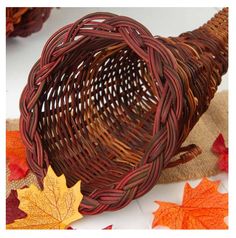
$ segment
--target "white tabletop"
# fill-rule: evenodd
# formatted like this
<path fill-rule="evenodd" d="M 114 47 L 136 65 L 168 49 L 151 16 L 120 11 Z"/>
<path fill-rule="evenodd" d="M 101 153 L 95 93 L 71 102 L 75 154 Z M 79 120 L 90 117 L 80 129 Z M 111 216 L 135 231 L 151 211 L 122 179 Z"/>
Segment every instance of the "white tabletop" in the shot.
<path fill-rule="evenodd" d="M 7 103 L 6 118 L 19 118 L 19 111 L 18 107 L 20 94 L 27 81 L 28 74 L 32 66 L 39 57 L 43 46 L 48 38 L 59 28 L 80 18 L 86 14 L 97 11 L 108 11 L 134 18 L 144 24 L 154 35 L 169 36 L 176 36 L 183 32 L 195 29 L 204 23 L 214 15 L 220 9 L 214 8 L 63 8 L 59 9 L 54 9 L 50 17 L 43 27 L 41 31 L 26 38 L 7 39 L 7 69 L 6 73 L 7 77 Z M 108 225 L 113 224 L 115 229 L 150 229 L 153 217 L 152 212 L 158 208 L 153 200 L 160 200 L 181 203 L 181 198 L 183 189 L 185 182 L 180 182 L 163 185 L 157 185 L 147 194 L 131 203 L 131 204 L 119 211 L 113 212 L 106 212 L 100 215 L 91 216 L 87 216 L 72 225 L 78 229 L 101 229 Z M 227 175 L 223 173 L 215 177 L 222 180 L 221 191 L 228 191 L 227 179 Z M 228 78 L 226 73 L 218 90 L 223 90 L 228 88 Z M 197 184 L 200 180 L 191 181 L 192 185 Z"/>

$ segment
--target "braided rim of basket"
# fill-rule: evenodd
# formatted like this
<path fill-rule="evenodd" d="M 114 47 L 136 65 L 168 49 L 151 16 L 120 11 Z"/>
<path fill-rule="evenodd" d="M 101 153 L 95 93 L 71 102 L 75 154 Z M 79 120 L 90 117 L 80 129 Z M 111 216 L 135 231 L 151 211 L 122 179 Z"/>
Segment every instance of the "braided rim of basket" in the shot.
<path fill-rule="evenodd" d="M 227 71 L 227 49 L 222 42 L 227 41 L 227 26 L 219 19 L 225 19 L 229 10 L 225 9 L 217 15 L 217 19 L 210 21 L 205 25 L 194 32 L 184 34 L 176 38 L 163 38 L 155 37 L 142 25 L 133 19 L 108 13 L 100 13 L 90 14 L 72 24 L 67 25 L 53 34 L 47 42 L 42 52 L 41 58 L 36 63 L 29 74 L 28 83 L 23 91 L 20 102 L 20 130 L 27 149 L 27 159 L 31 169 L 36 175 L 41 185 L 49 165 L 50 160 L 44 150 L 37 126 L 40 114 L 40 106 L 39 99 L 43 92 L 45 85 L 52 80 L 51 75 L 62 65 L 66 55 L 81 46 L 88 40 L 98 38 L 108 39 L 120 43 L 119 45 L 108 47 L 99 57 L 103 54 L 108 54 L 120 47 L 127 46 L 134 52 L 146 63 L 149 74 L 152 79 L 152 92 L 159 100 L 155 112 L 154 123 L 152 131 L 152 138 L 142 158 L 135 169 L 127 173 L 116 185 L 109 189 L 98 189 L 84 196 L 79 208 L 82 214 L 97 214 L 106 210 L 110 211 L 120 209 L 128 204 L 134 199 L 146 194 L 156 183 L 163 168 L 167 167 L 172 157 L 176 154 L 188 150 L 192 156 L 197 150 L 191 146 L 187 148 L 179 148 L 194 125 L 208 106 L 221 80 L 221 75 Z M 201 67 L 200 78 L 202 85 L 196 85 L 188 80 L 192 73 L 188 67 Z M 224 52 L 211 63 L 212 54 L 208 53 L 202 57 L 198 54 L 208 47 L 216 56 L 219 50 Z M 200 45 L 198 41 L 189 39 L 189 36 L 204 39 L 208 43 L 207 47 Z M 187 63 L 180 60 L 187 54 L 191 56 Z M 213 75 L 210 80 L 206 80 L 207 75 Z M 209 40 L 209 35 L 215 38 Z M 204 63 L 199 66 L 201 59 Z M 221 26 L 219 30 L 218 21 Z M 205 63 L 211 66 L 206 67 Z"/>
<path fill-rule="evenodd" d="M 7 37 L 15 37 L 17 36 L 26 37 L 32 34 L 33 33 L 40 31 L 43 25 L 43 24 L 48 18 L 50 16 L 51 8 L 32 8 L 21 7 L 17 8 L 6 8 L 6 33 Z"/>

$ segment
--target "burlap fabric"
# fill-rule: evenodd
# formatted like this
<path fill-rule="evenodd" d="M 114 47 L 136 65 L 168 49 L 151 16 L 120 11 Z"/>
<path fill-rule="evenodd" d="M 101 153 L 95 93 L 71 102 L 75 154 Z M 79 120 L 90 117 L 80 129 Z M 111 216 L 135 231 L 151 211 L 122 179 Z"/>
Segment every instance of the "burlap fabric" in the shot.
<path fill-rule="evenodd" d="M 158 183 L 168 183 L 199 178 L 206 177 L 218 174 L 219 172 L 217 165 L 218 157 L 214 155 L 211 151 L 211 146 L 214 140 L 215 140 L 219 133 L 223 134 L 227 145 L 228 143 L 228 91 L 222 91 L 224 92 L 217 93 L 212 101 L 210 106 L 206 113 L 202 116 L 197 124 L 191 132 L 188 137 L 184 144 L 186 145 L 191 144 L 195 144 L 199 146 L 202 150 L 202 154 L 195 158 L 191 161 L 185 164 L 182 164 L 175 167 L 166 169 L 163 171 Z M 29 173 L 26 178 L 18 181 L 10 182 L 7 179 L 7 197 L 11 189 L 17 189 L 30 184 L 33 183 L 37 185 L 37 181 L 35 177 L 32 173 Z M 8 119 L 6 123 L 7 130 L 19 130 L 18 119 Z M 10 171 L 7 168 L 7 177 Z"/>

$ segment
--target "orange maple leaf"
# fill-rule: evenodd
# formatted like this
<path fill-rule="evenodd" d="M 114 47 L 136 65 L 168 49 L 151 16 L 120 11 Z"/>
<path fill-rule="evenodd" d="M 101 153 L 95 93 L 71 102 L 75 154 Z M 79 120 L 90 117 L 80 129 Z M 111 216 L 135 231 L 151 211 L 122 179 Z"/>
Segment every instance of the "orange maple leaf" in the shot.
<path fill-rule="evenodd" d="M 26 159 L 26 152 L 25 147 L 21 139 L 21 137 L 19 131 L 6 131 L 6 157 L 8 161 L 8 166 L 10 170 L 10 173 L 9 180 L 16 180 L 25 177 L 28 172 L 29 168 Z"/>
<path fill-rule="evenodd" d="M 183 198 L 182 205 L 180 205 L 173 203 L 158 201 L 155 202 L 161 206 L 154 213 L 154 219 L 152 224 L 152 228 L 159 226 L 166 226 L 172 229 L 226 229 L 229 227 L 225 224 L 224 219 L 228 214 L 228 194 L 226 193 L 222 194 L 217 191 L 219 185 L 219 181 L 211 181 L 206 178 L 203 178 L 199 185 L 195 188 L 192 188 L 187 182 L 185 186 Z"/>

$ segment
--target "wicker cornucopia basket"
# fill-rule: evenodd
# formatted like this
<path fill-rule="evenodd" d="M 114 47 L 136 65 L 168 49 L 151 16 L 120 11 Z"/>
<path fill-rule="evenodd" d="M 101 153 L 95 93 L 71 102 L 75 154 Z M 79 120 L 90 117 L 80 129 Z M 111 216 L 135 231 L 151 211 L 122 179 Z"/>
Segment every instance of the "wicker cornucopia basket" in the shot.
<path fill-rule="evenodd" d="M 15 37 L 17 36 L 26 37 L 32 34 L 33 33 L 37 32 L 42 28 L 43 24 L 48 18 L 50 14 L 51 10 L 51 8 L 31 8 L 21 7 L 19 8 L 6 8 L 6 33 L 7 37 Z"/>
<path fill-rule="evenodd" d="M 148 192 L 156 184 L 162 169 L 187 161 L 200 152 L 198 147 L 192 145 L 181 147 L 183 142 L 200 117 L 205 112 L 221 81 L 221 76 L 227 71 L 228 63 L 228 9 L 225 8 L 203 26 L 193 31 L 184 33 L 177 37 L 166 38 L 153 36 L 145 27 L 133 19 L 108 13 L 97 13 L 88 15 L 72 24 L 65 26 L 52 35 L 45 45 L 40 58 L 33 67 L 29 75 L 28 82 L 23 91 L 20 102 L 20 130 L 27 149 L 27 158 L 31 169 L 37 177 L 41 185 L 50 164 L 58 175 L 65 174 L 68 186 L 75 184 L 78 180 L 82 180 L 82 192 L 84 197 L 79 209 L 82 214 L 94 214 L 119 209 L 127 205 L 134 199 Z M 179 160 L 171 162 L 172 156 L 183 153 Z"/>

